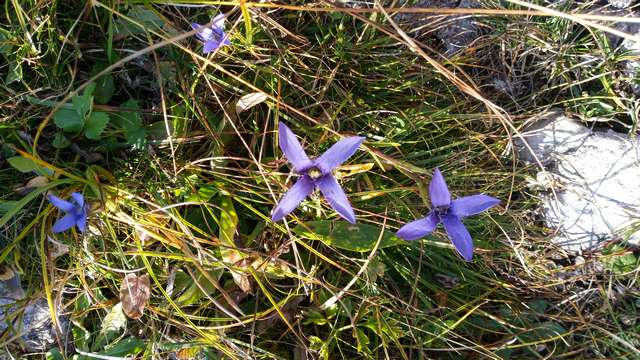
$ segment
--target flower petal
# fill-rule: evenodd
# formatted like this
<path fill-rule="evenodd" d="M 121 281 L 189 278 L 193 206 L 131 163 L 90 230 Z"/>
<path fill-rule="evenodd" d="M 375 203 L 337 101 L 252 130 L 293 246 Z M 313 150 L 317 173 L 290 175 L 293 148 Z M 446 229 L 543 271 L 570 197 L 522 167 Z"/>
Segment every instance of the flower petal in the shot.
<path fill-rule="evenodd" d="M 273 221 L 279 221 L 296 208 L 300 203 L 303 200 L 312 192 L 315 186 L 313 180 L 307 176 L 303 176 L 290 188 L 277 205 L 273 211 L 272 218 Z"/>
<path fill-rule="evenodd" d="M 73 204 L 67 201 L 61 199 L 53 195 L 48 195 L 47 197 L 51 204 L 58 208 L 67 213 L 73 211 L 75 207 Z"/>
<path fill-rule="evenodd" d="M 471 261 L 473 254 L 473 241 L 468 231 L 462 222 L 460 218 L 451 213 L 449 213 L 442 218 L 442 221 L 449 238 L 460 255 L 467 261 Z"/>
<path fill-rule="evenodd" d="M 429 193 L 431 200 L 432 205 L 437 208 L 440 207 L 449 206 L 451 202 L 451 196 L 447 186 L 446 182 L 439 169 L 440 168 L 436 168 L 432 179 L 429 186 Z"/>
<path fill-rule="evenodd" d="M 306 170 L 307 168 L 311 166 L 311 162 L 295 135 L 283 122 L 280 122 L 278 132 L 279 145 L 286 158 L 290 161 L 294 168 L 294 171 L 299 172 Z"/>
<path fill-rule="evenodd" d="M 83 196 L 83 195 L 77 192 L 72 192 L 71 195 L 73 199 L 74 199 L 76 203 L 78 208 L 80 208 L 80 209 L 84 207 L 85 203 Z"/>
<path fill-rule="evenodd" d="M 191 23 L 191 27 L 195 30 L 199 30 L 199 32 L 195 34 L 201 41 L 205 42 L 214 38 L 212 29 L 208 28 L 196 23 Z"/>
<path fill-rule="evenodd" d="M 343 218 L 353 224 L 356 222 L 355 214 L 343 190 L 334 177 L 330 174 L 322 177 L 315 181 L 324 196 L 334 210 Z"/>
<path fill-rule="evenodd" d="M 215 28 L 223 28 L 225 23 L 226 18 L 225 14 L 221 13 L 222 14 L 219 14 L 213 18 L 212 25 Z"/>
<path fill-rule="evenodd" d="M 214 51 L 218 49 L 221 45 L 220 41 L 217 39 L 212 39 L 206 41 L 203 48 L 203 54 L 207 54 Z"/>
<path fill-rule="evenodd" d="M 475 195 L 463 197 L 452 201 L 451 208 L 451 212 L 455 215 L 459 217 L 464 217 L 474 215 L 484 211 L 500 203 L 500 200 L 483 194 L 478 194 L 480 195 Z"/>
<path fill-rule="evenodd" d="M 80 232 L 84 233 L 87 227 L 87 217 L 84 213 L 83 215 L 76 217 L 76 225 L 78 228 Z"/>
<path fill-rule="evenodd" d="M 354 154 L 355 152 L 365 139 L 366 138 L 357 136 L 355 137 L 350 137 L 342 139 L 329 148 L 328 150 L 315 160 L 316 166 L 321 170 L 323 174 L 330 174 L 333 169 L 341 164 Z"/>
<path fill-rule="evenodd" d="M 401 227 L 395 235 L 405 240 L 416 240 L 425 236 L 433 232 L 439 223 L 439 219 L 436 213 L 432 212 L 424 218 L 408 223 Z"/>
<path fill-rule="evenodd" d="M 74 226 L 76 223 L 76 217 L 73 213 L 69 213 L 60 219 L 56 221 L 52 228 L 53 233 L 57 233 L 62 232 L 67 230 Z"/>

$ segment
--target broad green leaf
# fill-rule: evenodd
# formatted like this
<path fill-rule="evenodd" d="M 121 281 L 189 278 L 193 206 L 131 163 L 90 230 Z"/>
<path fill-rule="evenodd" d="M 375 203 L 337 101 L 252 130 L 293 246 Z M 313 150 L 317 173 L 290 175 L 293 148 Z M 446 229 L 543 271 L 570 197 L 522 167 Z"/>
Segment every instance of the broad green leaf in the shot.
<path fill-rule="evenodd" d="M 114 79 L 111 74 L 107 74 L 97 79 L 95 83 L 95 90 L 93 94 L 95 102 L 102 104 L 106 104 L 110 100 L 113 95 L 115 91 Z M 102 63 L 98 63 L 93 67 L 91 76 L 93 76 L 106 68 L 108 64 Z"/>
<path fill-rule="evenodd" d="M 148 30 L 158 31 L 163 26 L 164 22 L 155 12 L 141 5 L 132 7 L 130 11 L 125 15 L 129 18 L 139 24 L 139 26 L 131 21 L 124 18 L 120 18 L 115 21 L 115 28 L 116 30 L 114 35 L 119 36 L 125 36 L 139 34 L 143 34 Z"/>
<path fill-rule="evenodd" d="M 13 38 L 10 32 L 9 31 L 2 28 L 0 28 L 0 54 L 7 56 L 10 56 L 12 52 L 13 48 L 12 41 L 13 43 Z"/>
<path fill-rule="evenodd" d="M 568 332 L 563 326 L 556 322 L 552 321 L 546 321 L 541 323 L 537 326 L 522 334 L 520 336 L 523 341 L 529 342 L 533 342 L 551 338 L 564 335 Z"/>
<path fill-rule="evenodd" d="M 12 83 L 13 82 L 22 80 L 23 74 L 21 63 L 14 60 L 8 62 L 8 72 L 5 80 L 5 84 L 8 85 Z"/>
<path fill-rule="evenodd" d="M 76 112 L 81 118 L 85 118 L 91 110 L 92 105 L 93 101 L 93 96 L 89 94 L 82 94 L 84 95 L 73 96 L 72 101 L 73 105 Z"/>
<path fill-rule="evenodd" d="M 40 166 L 32 160 L 28 158 L 21 156 L 16 156 L 6 159 L 12 167 L 23 173 L 28 173 L 40 169 Z"/>
<path fill-rule="evenodd" d="M 46 360 L 64 360 L 64 358 L 61 353 L 58 347 L 55 347 L 47 352 L 45 356 Z"/>
<path fill-rule="evenodd" d="M 214 184 L 204 184 L 199 187 L 197 192 L 191 194 L 187 197 L 186 201 L 191 202 L 207 202 L 211 200 L 214 196 L 220 192 L 219 187 Z"/>
<path fill-rule="evenodd" d="M 233 204 L 232 196 L 221 196 L 219 205 L 221 210 L 219 225 L 219 239 L 221 244 L 220 251 L 222 259 L 225 263 L 233 264 L 237 264 L 246 257 L 244 254 L 236 249 L 234 238 L 237 230 L 239 220 Z M 247 274 L 232 270 L 231 272 L 234 282 L 239 286 L 242 291 L 247 292 L 251 292 L 251 284 Z M 248 264 L 246 266 L 252 266 Z"/>
<path fill-rule="evenodd" d="M 90 116 L 87 119 L 85 129 L 85 135 L 88 139 L 99 140 L 101 134 L 106 127 L 110 120 L 108 114 L 104 112 L 92 112 Z"/>
<path fill-rule="evenodd" d="M 118 303 L 111 308 L 109 312 L 102 321 L 101 326 L 101 333 L 106 334 L 112 332 L 118 332 L 126 327 L 127 319 L 122 309 L 122 303 Z"/>
<path fill-rule="evenodd" d="M 54 140 L 53 138 L 52 145 L 53 147 L 58 149 L 62 149 L 67 147 L 71 144 L 69 140 L 60 132 L 59 132 L 54 135 Z"/>
<path fill-rule="evenodd" d="M 122 108 L 135 110 L 133 111 L 126 111 L 113 113 L 111 117 L 114 124 L 119 127 L 124 131 L 127 142 L 135 149 L 143 149 L 146 143 L 145 136 L 146 138 L 146 131 L 143 125 L 141 114 L 138 110 L 139 108 L 137 101 L 131 99 L 121 105 Z"/>
<path fill-rule="evenodd" d="M 101 323 L 101 330 L 92 347 L 94 351 L 99 350 L 119 336 L 126 327 L 127 319 L 122 309 L 122 303 L 118 303 L 112 307 L 104 318 Z"/>
<path fill-rule="evenodd" d="M 199 284 L 196 284 L 193 280 L 187 273 L 178 270 L 175 281 L 174 291 L 181 293 L 179 297 L 174 300 L 177 304 L 185 306 L 194 304 L 207 295 L 213 294 L 216 290 L 215 286 L 209 281 L 199 272 L 195 275 Z M 211 277 L 215 279 L 219 279 L 223 272 L 223 268 L 219 268 L 211 270 L 208 272 Z M 203 290 L 207 292 L 207 294 L 203 294 Z"/>
<path fill-rule="evenodd" d="M 380 235 L 381 228 L 367 224 L 352 224 L 342 221 L 322 220 L 324 221 L 313 221 L 298 225 L 292 230 L 298 235 L 307 238 L 321 241 L 327 245 L 336 247 L 341 249 L 359 252 L 364 252 L 372 250 Z M 397 237 L 391 232 L 386 229 L 383 233 L 379 248 L 384 248 L 399 245 L 407 243 Z"/>
<path fill-rule="evenodd" d="M 141 340 L 137 338 L 133 337 L 126 338 L 102 352 L 97 353 L 100 355 L 117 356 L 136 355 L 142 351 L 143 351 L 145 347 L 145 343 Z"/>
<path fill-rule="evenodd" d="M 76 111 L 68 109 L 59 109 L 53 116 L 55 124 L 60 128 L 66 132 L 72 132 L 77 133 L 83 128 L 84 124 L 84 119 L 78 115 Z"/>

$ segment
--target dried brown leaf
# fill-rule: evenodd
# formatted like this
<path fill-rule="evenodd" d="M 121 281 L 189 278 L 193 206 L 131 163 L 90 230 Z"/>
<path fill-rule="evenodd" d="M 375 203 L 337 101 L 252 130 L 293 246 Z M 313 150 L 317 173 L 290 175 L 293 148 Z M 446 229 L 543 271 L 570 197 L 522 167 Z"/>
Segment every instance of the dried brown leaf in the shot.
<path fill-rule="evenodd" d="M 14 191 L 20 195 L 25 195 L 29 193 L 35 189 L 39 187 L 42 187 L 48 184 L 48 179 L 44 176 L 38 176 L 31 179 L 27 182 L 26 182 L 24 186 L 14 188 Z"/>
<path fill-rule="evenodd" d="M 138 319 L 142 317 L 144 308 L 147 304 L 151 293 L 149 276 L 145 274 L 139 277 L 132 273 L 128 273 L 122 283 L 120 289 L 120 299 L 124 313 L 129 317 L 133 319 Z"/>
<path fill-rule="evenodd" d="M 263 93 L 258 92 L 254 92 L 241 97 L 236 104 L 235 110 L 237 115 L 263 102 L 267 99 L 267 95 Z"/>

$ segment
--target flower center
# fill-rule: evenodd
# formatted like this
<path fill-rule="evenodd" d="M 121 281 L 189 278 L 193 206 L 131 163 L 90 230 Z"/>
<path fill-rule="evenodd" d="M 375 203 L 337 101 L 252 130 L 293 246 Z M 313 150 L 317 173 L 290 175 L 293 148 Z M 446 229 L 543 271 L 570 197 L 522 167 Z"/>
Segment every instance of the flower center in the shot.
<path fill-rule="evenodd" d="M 449 206 L 445 205 L 446 206 L 440 206 L 435 208 L 435 212 L 440 216 L 446 215 L 449 210 Z"/>
<path fill-rule="evenodd" d="M 313 167 L 307 170 L 307 174 L 312 180 L 316 180 L 320 178 L 322 176 L 322 172 L 316 167 Z"/>

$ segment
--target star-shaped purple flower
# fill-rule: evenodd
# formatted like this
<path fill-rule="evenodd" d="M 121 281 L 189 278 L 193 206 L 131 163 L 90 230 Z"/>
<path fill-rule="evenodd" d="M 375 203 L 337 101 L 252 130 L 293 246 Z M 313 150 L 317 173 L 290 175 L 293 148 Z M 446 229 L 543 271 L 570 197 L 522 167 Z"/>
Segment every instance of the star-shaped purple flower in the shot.
<path fill-rule="evenodd" d="M 205 26 L 195 23 L 191 24 L 192 28 L 199 31 L 196 35 L 200 40 L 204 42 L 203 53 L 207 54 L 217 49 L 222 46 L 231 44 L 224 30 L 225 14 L 218 14 L 213 20 L 211 26 Z"/>
<path fill-rule="evenodd" d="M 279 221 L 296 208 L 317 186 L 333 209 L 343 218 L 351 223 L 355 223 L 355 214 L 344 192 L 332 174 L 332 170 L 352 156 L 365 139 L 364 137 L 350 137 L 340 140 L 319 157 L 312 160 L 308 158 L 304 150 L 294 134 L 284 123 L 279 122 L 279 144 L 282 151 L 293 166 L 293 170 L 302 176 L 288 191 L 273 210 L 272 221 Z"/>
<path fill-rule="evenodd" d="M 52 228 L 53 233 L 57 233 L 65 231 L 71 228 L 75 225 L 82 232 L 86 231 L 88 212 L 88 207 L 84 200 L 83 196 L 80 193 L 74 192 L 70 194 L 72 198 L 71 202 L 63 200 L 53 195 L 48 195 L 47 197 L 50 203 L 67 214 L 57 221 Z"/>
<path fill-rule="evenodd" d="M 449 237 L 459 254 L 467 261 L 471 261 L 473 254 L 473 241 L 468 231 L 462 222 L 462 218 L 479 213 L 492 207 L 498 204 L 500 200 L 483 194 L 464 197 L 452 201 L 451 196 L 444 178 L 437 167 L 429 187 L 429 194 L 434 208 L 426 217 L 409 223 L 400 228 L 396 235 L 401 238 L 407 240 L 415 240 L 423 237 L 434 231 L 438 224 L 442 223 Z"/>

